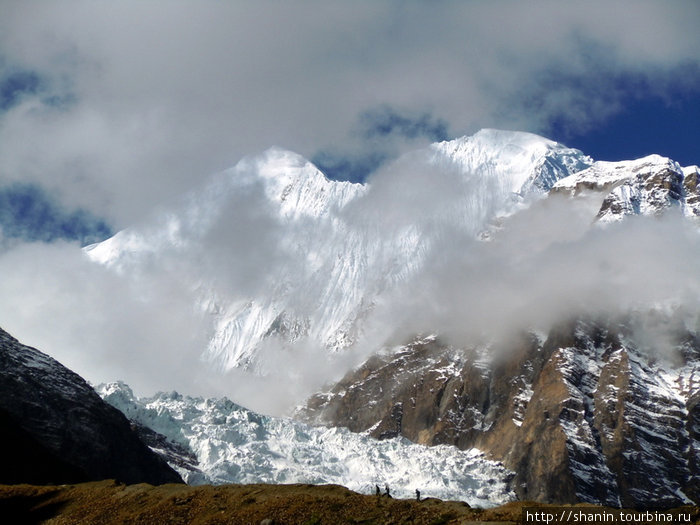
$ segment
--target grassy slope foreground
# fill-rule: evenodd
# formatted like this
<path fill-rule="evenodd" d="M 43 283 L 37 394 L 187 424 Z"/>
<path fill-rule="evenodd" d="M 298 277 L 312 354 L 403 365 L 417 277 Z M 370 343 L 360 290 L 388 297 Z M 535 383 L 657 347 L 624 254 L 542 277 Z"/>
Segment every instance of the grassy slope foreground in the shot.
<path fill-rule="evenodd" d="M 269 524 L 282 525 L 389 524 L 438 525 L 492 522 L 519 523 L 523 502 L 513 502 L 497 508 L 484 510 L 470 508 L 466 503 L 427 499 L 420 502 L 362 495 L 336 485 L 235 485 L 194 487 L 174 484 L 155 486 L 145 484 L 123 485 L 109 480 L 75 485 L 48 486 L 17 485 L 0 487 L 0 514 L 6 519 L 12 517 L 7 523 L 46 524 L 136 524 L 148 525 L 175 524 Z M 694 524 L 700 523 L 696 507 Z"/>
<path fill-rule="evenodd" d="M 0 516 L 18 516 L 18 523 L 77 524 L 237 524 L 258 524 L 267 519 L 276 525 L 361 524 L 437 524 L 460 523 L 474 520 L 514 522 L 520 514 L 520 504 L 510 504 L 500 508 L 483 511 L 469 508 L 465 503 L 427 499 L 420 502 L 362 495 L 337 485 L 235 485 L 194 487 L 174 484 L 155 486 L 145 484 L 124 485 L 109 481 L 61 486 L 34 486 L 28 485 L 0 486 Z"/>

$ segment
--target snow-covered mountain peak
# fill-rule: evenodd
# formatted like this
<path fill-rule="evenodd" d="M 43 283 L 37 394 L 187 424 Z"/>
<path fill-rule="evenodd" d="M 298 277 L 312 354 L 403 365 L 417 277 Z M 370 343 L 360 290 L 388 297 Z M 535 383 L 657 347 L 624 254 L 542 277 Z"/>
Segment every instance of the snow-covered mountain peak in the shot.
<path fill-rule="evenodd" d="M 258 371 L 257 355 L 262 344 L 297 344 L 337 350 L 353 346 L 362 336 L 367 319 L 382 296 L 390 295 L 427 262 L 437 237 L 455 230 L 466 236 L 477 235 L 499 214 L 510 214 L 531 196 L 542 196 L 555 181 L 593 164 L 583 153 L 534 134 L 484 129 L 473 136 L 436 144 L 416 154 L 426 165 L 397 161 L 365 185 L 331 180 L 301 155 L 276 147 L 242 160 L 235 166 L 212 177 L 204 188 L 183 198 L 181 203 L 144 225 L 124 230 L 102 243 L 85 248 L 87 256 L 124 274 L 141 274 L 149 268 L 171 269 L 182 273 L 172 277 L 197 296 L 195 310 L 209 314 L 213 325 L 204 359 L 223 371 L 238 366 Z M 439 177 L 410 174 L 423 168 L 447 174 Z"/>
<path fill-rule="evenodd" d="M 694 166 L 683 168 L 676 162 L 669 158 L 654 154 L 634 160 L 615 162 L 599 161 L 589 168 L 562 179 L 555 183 L 552 189 L 553 193 L 563 193 L 573 196 L 589 192 L 595 192 L 605 196 L 596 218 L 601 222 L 615 222 L 631 215 L 659 216 L 673 209 L 679 210 L 686 217 L 700 217 L 700 194 L 698 186 L 698 169 Z"/>
<path fill-rule="evenodd" d="M 342 181 L 329 180 L 316 166 L 299 154 L 277 147 L 272 147 L 259 155 L 244 159 L 235 166 L 224 173 L 230 187 L 235 189 L 244 180 L 261 182 L 264 186 L 266 196 L 275 206 L 279 206 L 279 213 L 288 220 L 306 216 L 319 217 L 327 214 L 334 209 L 342 208 L 348 201 L 364 191 L 364 185 Z"/>
<path fill-rule="evenodd" d="M 248 169 L 252 167 L 257 176 L 264 180 L 285 185 L 300 182 L 309 182 L 317 184 L 330 181 L 314 164 L 301 155 L 292 151 L 277 147 L 271 147 L 258 155 L 243 160 L 238 166 L 239 171 L 243 168 Z"/>
<path fill-rule="evenodd" d="M 532 153 L 541 154 L 548 149 L 555 148 L 560 145 L 556 142 L 536 134 L 522 131 L 503 130 L 490 128 L 484 128 L 470 136 L 464 136 L 448 142 L 470 143 L 474 145 L 478 145 L 482 149 L 488 149 L 502 152 L 509 149 L 519 149 L 534 152 Z"/>
<path fill-rule="evenodd" d="M 85 252 L 93 261 L 119 268 L 139 254 L 159 252 L 165 249 L 186 247 L 207 234 L 219 222 L 230 219 L 237 214 L 236 209 L 256 206 L 266 212 L 270 218 L 284 222 L 295 221 L 305 218 L 321 219 L 340 209 L 366 190 L 365 186 L 344 181 L 329 180 L 318 168 L 302 156 L 284 149 L 273 147 L 258 155 L 246 157 L 234 166 L 213 176 L 205 187 L 186 196 L 179 205 L 167 212 L 160 212 L 149 222 L 120 231 L 111 238 L 85 248 Z"/>
<path fill-rule="evenodd" d="M 700 167 L 696 165 L 690 165 L 692 166 L 682 167 L 682 169 L 684 176 L 692 175 L 694 174 L 696 175 L 700 173 Z"/>
<path fill-rule="evenodd" d="M 557 180 L 593 165 L 593 160 L 580 151 L 531 133 L 490 129 L 483 129 L 473 135 L 431 145 L 437 154 L 445 157 L 461 167 L 466 172 L 499 179 L 504 191 L 520 195 L 524 195 L 532 191 L 547 192 Z"/>
<path fill-rule="evenodd" d="M 653 154 L 639 159 L 615 162 L 605 161 L 597 161 L 591 167 L 573 174 L 558 181 L 553 185 L 552 190 L 568 192 L 576 194 L 586 190 L 594 190 L 599 191 L 611 188 L 629 179 L 642 175 L 647 175 L 667 169 L 681 173 L 681 167 L 672 159 Z"/>
<path fill-rule="evenodd" d="M 147 224 L 123 230 L 104 242 L 89 246 L 84 250 L 93 261 L 113 265 L 126 254 L 157 251 L 167 246 L 183 246 L 194 237 L 204 235 L 228 208 L 241 205 L 239 196 L 254 193 L 250 188 L 261 187 L 274 215 L 285 222 L 308 218 L 318 219 L 328 216 L 369 191 L 369 186 L 345 181 L 329 180 L 315 165 L 299 154 L 277 147 L 272 147 L 262 153 L 244 158 L 234 166 L 214 176 L 202 190 L 188 195 L 179 206 L 166 213 L 161 213 Z M 533 192 L 539 194 L 547 191 L 558 180 L 591 165 L 593 160 L 578 151 L 531 133 L 484 129 L 473 135 L 431 145 L 432 162 L 439 164 L 448 162 L 464 173 L 484 181 L 479 187 L 485 191 L 497 191 L 506 208 L 513 194 L 521 197 Z"/>

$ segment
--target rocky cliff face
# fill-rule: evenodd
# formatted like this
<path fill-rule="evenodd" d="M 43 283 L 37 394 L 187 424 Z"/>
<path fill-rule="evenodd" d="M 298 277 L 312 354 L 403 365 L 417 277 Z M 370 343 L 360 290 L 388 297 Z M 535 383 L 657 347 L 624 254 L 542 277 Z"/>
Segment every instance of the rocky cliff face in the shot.
<path fill-rule="evenodd" d="M 517 472 L 513 486 L 521 497 L 546 501 L 590 501 L 616 505 L 661 505 L 697 500 L 697 319 L 685 326 L 677 323 L 680 310 L 666 311 L 658 305 L 699 295 L 693 264 L 699 249 L 692 219 L 684 222 L 679 236 L 667 234 L 682 221 L 653 221 L 651 216 L 699 217 L 698 167 L 683 167 L 656 154 L 629 162 L 595 162 L 581 152 L 528 133 L 484 130 L 472 136 L 434 144 L 417 156 L 407 154 L 363 185 L 333 182 L 299 155 L 275 149 L 241 162 L 153 224 L 126 230 L 85 251 L 90 258 L 126 275 L 173 267 L 183 287 L 190 289 L 211 328 L 204 358 L 224 370 L 243 368 L 263 378 L 284 368 L 282 377 L 307 377 L 327 354 L 364 352 L 416 332 L 459 334 L 452 347 L 437 337 L 420 339 L 374 356 L 327 392 L 314 397 L 302 414 L 308 419 L 388 438 L 401 435 L 422 444 L 452 444 L 464 449 L 479 447 Z M 481 336 L 482 323 L 495 334 L 525 328 L 522 335 L 494 342 L 491 334 Z M 676 271 L 675 249 L 685 243 L 684 272 Z M 648 216 L 628 229 L 618 223 L 636 215 Z M 614 303 L 615 317 L 598 318 L 605 305 Z M 654 242 L 661 242 L 666 258 L 656 261 Z M 222 230 L 233 235 L 224 248 L 218 244 Z M 255 251 L 262 245 L 280 247 L 280 252 Z M 249 230 L 259 232 L 264 243 L 252 242 Z M 256 285 L 227 277 L 247 275 Z M 548 326 L 540 332 L 527 332 L 531 325 Z M 620 315 L 641 302 L 640 311 Z M 539 317 L 529 315 L 545 306 L 547 311 Z M 474 344 L 472 334 L 488 342 Z"/>
<path fill-rule="evenodd" d="M 680 298 L 671 306 L 649 305 L 607 318 L 598 313 L 569 315 L 543 333 L 534 331 L 487 344 L 447 344 L 435 336 L 414 339 L 410 344 L 382 350 L 327 391 L 311 398 L 299 415 L 317 423 L 346 426 L 355 432 L 368 431 L 378 439 L 400 435 L 427 445 L 447 443 L 462 448 L 480 448 L 515 472 L 513 488 L 520 498 L 556 502 L 584 501 L 621 506 L 669 505 L 700 501 L 698 457 L 698 400 L 700 396 L 700 343 L 697 320 L 683 310 Z M 593 229 L 637 215 L 657 217 L 675 213 L 693 219 L 698 216 L 697 167 L 682 168 L 670 159 L 654 155 L 637 160 L 613 163 L 601 161 L 553 183 L 549 195 L 590 198 L 599 204 L 590 217 Z M 517 222 L 517 211 L 509 220 Z"/>
<path fill-rule="evenodd" d="M 445 443 L 464 448 L 478 447 L 516 472 L 512 487 L 521 499 L 557 502 L 584 501 L 623 506 L 669 505 L 700 500 L 698 489 L 698 415 L 700 342 L 696 335 L 662 314 L 637 315 L 615 321 L 584 319 L 562 324 L 545 335 L 525 334 L 501 345 L 454 349 L 430 337 L 376 356 L 348 374 L 328 392 L 314 396 L 300 414 L 319 423 L 340 425 L 381 438 L 401 435 L 420 443 L 432 445 Z M 636 324 L 653 322 L 675 326 L 666 348 L 647 349 L 637 336 Z"/>
<path fill-rule="evenodd" d="M 634 161 L 612 162 L 597 162 L 591 167 L 556 182 L 552 187 L 552 193 L 564 193 L 575 197 L 586 192 L 598 192 L 604 195 L 604 200 L 597 217 L 600 222 L 614 222 L 633 215 L 646 215 L 659 216 L 673 208 L 687 217 L 697 217 L 700 213 L 700 195 L 697 184 L 698 176 L 698 168 L 694 166 L 684 168 L 670 159 L 655 154 Z"/>
<path fill-rule="evenodd" d="M 138 439 L 126 418 L 120 412 L 104 402 L 82 378 L 39 351 L 21 344 L 7 333 L 0 329 L 0 421 L 2 425 L 2 446 L 9 459 L 0 470 L 0 482 L 8 484 L 17 483 L 69 483 L 111 478 L 128 483 L 182 483 L 181 478 L 163 461 Z"/>

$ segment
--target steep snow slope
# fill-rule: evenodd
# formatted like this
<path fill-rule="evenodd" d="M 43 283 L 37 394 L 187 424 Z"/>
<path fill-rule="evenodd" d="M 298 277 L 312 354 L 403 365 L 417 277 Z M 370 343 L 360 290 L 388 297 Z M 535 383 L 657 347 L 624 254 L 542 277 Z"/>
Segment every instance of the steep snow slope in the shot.
<path fill-rule="evenodd" d="M 491 178 L 497 180 L 503 196 L 507 197 L 512 194 L 523 197 L 536 190 L 547 192 L 561 177 L 589 168 L 593 162 L 591 158 L 582 154 L 579 150 L 573 149 L 531 133 L 484 129 L 473 135 L 431 145 L 436 153 L 436 162 L 446 158 L 458 165 L 467 173 L 478 173 L 480 177 L 487 179 Z"/>
<path fill-rule="evenodd" d="M 691 324 L 666 336 L 678 316 L 665 316 L 657 333 L 648 334 L 648 319 L 628 310 L 659 307 L 698 294 L 692 265 L 697 248 L 689 221 L 628 221 L 631 215 L 697 217 L 700 204 L 698 170 L 655 155 L 631 161 L 595 163 L 581 153 L 531 134 L 483 130 L 476 135 L 438 144 L 406 156 L 376 174 L 365 186 L 330 181 L 302 157 L 277 149 L 246 159 L 153 223 L 121 233 L 86 253 L 125 275 L 174 270 L 194 293 L 193 303 L 211 319 L 211 338 L 204 357 L 224 370 L 242 366 L 263 374 L 273 367 L 292 383 L 298 370 L 313 371 L 324 380 L 321 355 L 354 346 L 362 357 L 381 348 L 393 334 L 405 344 L 416 331 L 453 330 L 447 345 L 432 337 L 401 348 L 395 354 L 374 356 L 325 394 L 312 399 L 306 415 L 379 437 L 404 436 L 423 444 L 449 444 L 488 451 L 515 471 L 515 489 L 520 497 L 552 501 L 584 500 L 609 504 L 674 504 L 698 500 L 697 405 L 697 308 Z M 204 476 L 217 476 L 213 464 L 228 472 L 231 466 L 221 458 L 236 456 L 228 441 L 251 443 L 220 423 L 180 442 L 196 453 Z M 163 398 L 153 404 L 206 427 L 207 402 Z M 343 453 L 303 452 L 292 446 L 292 457 L 311 455 L 318 464 L 353 464 Z M 663 365 L 629 334 L 642 337 L 658 351 L 679 354 L 679 364 Z M 253 425 L 264 443 L 278 442 L 275 426 L 264 422 Z M 279 480 L 289 456 L 256 442 L 267 453 L 280 454 L 280 463 L 265 475 Z M 320 430 L 324 442 L 349 444 L 353 438 L 340 431 Z M 156 430 L 177 440 L 180 426 L 174 424 Z M 380 445 L 386 457 L 397 457 L 392 445 Z M 493 346 L 503 332 L 508 332 L 502 350 Z M 486 229 L 493 243 L 475 242 Z M 349 479 L 346 470 L 333 472 L 334 479 Z M 203 435 L 222 435 L 220 442 L 207 441 Z M 393 313 L 402 308 L 412 314 L 404 318 Z M 464 331 L 465 319 L 477 327 Z M 521 336 L 535 325 L 539 332 Z"/>
<path fill-rule="evenodd" d="M 507 487 L 512 474 L 499 463 L 487 460 L 477 449 L 462 451 L 450 446 L 428 447 L 414 444 L 402 438 L 378 442 L 365 434 L 356 434 L 345 429 L 312 427 L 290 419 L 261 416 L 225 399 L 190 398 L 175 392 L 138 400 L 124 383 L 112 383 L 98 386 L 98 391 L 105 400 L 139 423 L 147 426 L 194 453 L 197 463 L 190 460 L 178 461 L 168 458 L 188 483 L 329 483 L 340 484 L 359 492 L 374 493 L 375 484 L 388 485 L 395 496 L 412 498 L 416 488 L 425 496 L 462 500 L 474 505 L 489 506 L 512 500 L 515 496 Z"/>
<path fill-rule="evenodd" d="M 334 282 L 359 279 L 356 268 L 343 258 L 346 233 L 336 214 L 349 201 L 365 191 L 362 185 L 330 181 L 311 164 L 297 154 L 273 148 L 258 157 L 245 159 L 233 168 L 216 176 L 202 192 L 190 195 L 180 209 L 156 218 L 154 224 L 123 231 L 102 243 L 85 248 L 90 257 L 121 272 L 140 272 L 154 259 L 166 267 L 174 259 L 178 258 L 185 285 L 197 290 L 198 305 L 212 316 L 213 332 L 206 357 L 223 369 L 239 366 L 259 366 L 253 359 L 257 346 L 265 339 L 278 339 L 286 343 L 311 335 L 331 346 L 342 346 L 341 326 L 359 305 L 346 303 Z M 315 309 L 324 322 L 310 324 Z M 321 273 L 324 281 L 313 279 Z"/>
<path fill-rule="evenodd" d="M 277 149 L 249 158 L 216 177 L 203 191 L 189 196 L 180 208 L 157 217 L 152 223 L 123 231 L 106 241 L 85 249 L 90 258 L 126 274 L 168 270 L 182 272 L 181 282 L 196 292 L 198 306 L 211 316 L 212 332 L 205 358 L 223 370 L 242 367 L 265 373 L 266 359 L 262 354 L 297 345 L 309 348 L 337 350 L 349 347 L 367 335 L 364 330 L 375 306 L 426 264 L 436 240 L 446 235 L 476 236 L 499 214 L 509 214 L 530 197 L 544 194 L 555 181 L 590 165 L 592 161 L 580 152 L 532 134 L 484 129 L 476 135 L 438 144 L 396 162 L 365 185 L 327 180 L 317 168 L 296 154 Z M 386 333 L 374 334 L 366 346 L 383 342 Z"/>

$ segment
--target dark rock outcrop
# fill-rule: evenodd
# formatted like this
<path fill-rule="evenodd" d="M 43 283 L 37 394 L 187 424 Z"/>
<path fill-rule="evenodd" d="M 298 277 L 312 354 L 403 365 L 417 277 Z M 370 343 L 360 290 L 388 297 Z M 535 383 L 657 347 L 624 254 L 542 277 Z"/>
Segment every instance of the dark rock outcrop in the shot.
<path fill-rule="evenodd" d="M 102 400 L 85 380 L 53 359 L 33 348 L 24 345 L 0 329 L 0 417 L 2 449 L 7 457 L 0 472 L 0 482 L 7 484 L 20 483 L 53 484 L 106 479 L 110 478 L 126 483 L 183 483 L 178 474 L 138 439 L 125 416 Z"/>
<path fill-rule="evenodd" d="M 143 443 L 156 453 L 170 465 L 176 465 L 177 467 L 186 471 L 198 472 L 198 461 L 196 456 L 193 452 L 183 445 L 174 441 L 143 424 L 133 419 L 130 419 L 131 426 Z"/>

